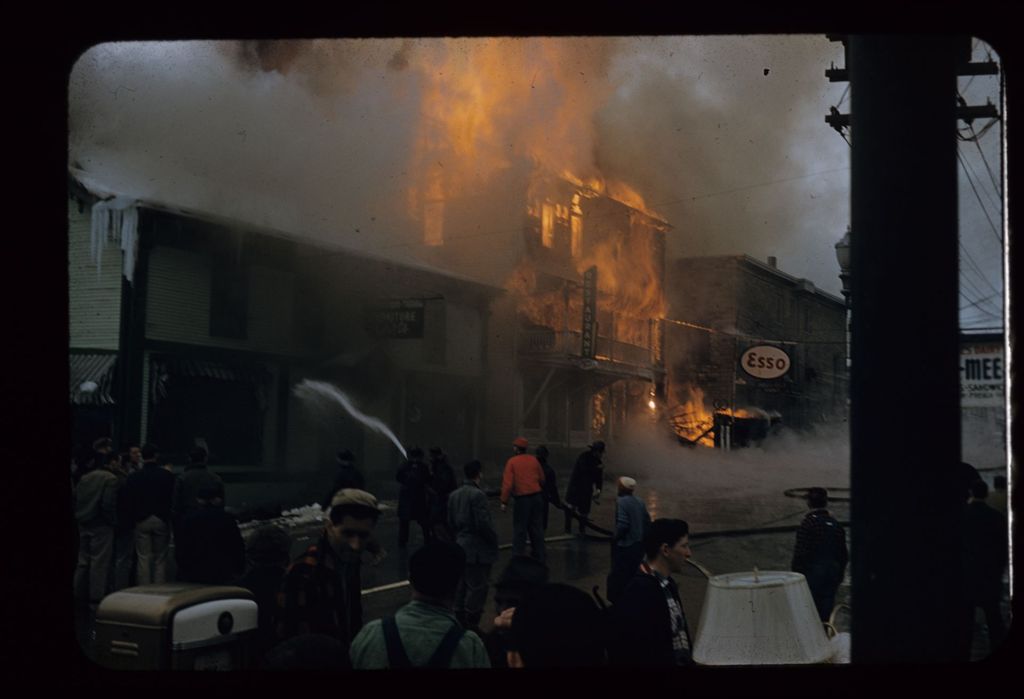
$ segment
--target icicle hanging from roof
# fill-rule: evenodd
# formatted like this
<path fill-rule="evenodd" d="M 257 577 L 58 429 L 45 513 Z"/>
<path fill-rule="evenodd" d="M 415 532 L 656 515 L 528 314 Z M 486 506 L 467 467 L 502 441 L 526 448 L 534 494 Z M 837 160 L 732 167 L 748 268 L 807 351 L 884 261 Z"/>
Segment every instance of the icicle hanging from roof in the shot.
<path fill-rule="evenodd" d="M 137 255 L 137 232 L 138 218 L 137 201 L 127 197 L 114 197 L 108 200 L 96 202 L 93 206 L 91 218 L 90 247 L 92 258 L 97 266 L 97 274 L 100 275 L 102 258 L 106 242 L 120 242 L 120 247 L 123 252 L 123 274 L 129 283 L 133 282 L 134 271 Z"/>

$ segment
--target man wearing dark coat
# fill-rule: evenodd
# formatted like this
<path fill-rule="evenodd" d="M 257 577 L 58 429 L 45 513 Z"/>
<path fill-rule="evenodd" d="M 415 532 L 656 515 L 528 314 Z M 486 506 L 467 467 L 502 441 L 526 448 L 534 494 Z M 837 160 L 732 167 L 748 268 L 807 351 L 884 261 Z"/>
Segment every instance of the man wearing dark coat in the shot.
<path fill-rule="evenodd" d="M 541 445 L 536 448 L 535 453 L 537 460 L 540 462 L 545 478 L 543 489 L 544 496 L 543 519 L 543 529 L 546 530 L 549 518 L 549 511 L 551 504 L 559 508 L 563 507 L 559 495 L 556 479 L 556 475 L 554 469 L 548 462 L 549 451 L 545 445 Z"/>
<path fill-rule="evenodd" d="M 409 524 L 412 519 L 420 524 L 423 533 L 424 543 L 431 539 L 427 508 L 426 489 L 430 476 L 427 464 L 423 462 L 424 451 L 418 447 L 414 447 L 409 450 L 407 459 L 398 469 L 396 479 L 400 485 L 397 515 L 399 519 L 399 537 L 398 544 L 401 548 L 407 545 L 409 538 Z"/>
<path fill-rule="evenodd" d="M 566 507 L 565 531 L 568 535 L 572 530 L 572 521 L 573 515 L 570 510 L 581 518 L 579 525 L 579 532 L 581 536 L 585 535 L 585 525 L 582 520 L 589 516 L 592 502 L 600 496 L 603 483 L 603 473 L 602 460 L 605 450 L 605 445 L 603 441 L 595 441 L 587 450 L 579 455 L 571 473 L 565 499 Z"/>
<path fill-rule="evenodd" d="M 324 511 L 328 510 L 334 494 L 343 489 L 354 489 L 365 490 L 365 480 L 362 474 L 355 465 L 355 456 L 350 450 L 346 449 L 337 453 L 336 457 L 337 469 L 331 489 L 321 502 L 321 506 Z"/>
<path fill-rule="evenodd" d="M 286 573 L 278 596 L 276 614 L 277 637 L 281 642 L 305 634 L 324 634 L 340 641 L 344 652 L 344 662 L 348 665 L 348 651 L 351 641 L 362 627 L 363 617 L 361 594 L 361 556 L 379 518 L 380 511 L 376 498 L 368 492 L 352 489 L 343 489 L 334 496 L 322 534 L 317 543 L 291 564 Z"/>
<path fill-rule="evenodd" d="M 215 585 L 230 585 L 245 569 L 245 546 L 236 519 L 224 510 L 220 490 L 216 484 L 201 486 L 196 496 L 198 507 L 183 517 L 176 534 L 175 555 L 177 566 L 177 577 L 178 581 Z"/>
<path fill-rule="evenodd" d="M 612 633 L 609 654 L 612 665 L 662 667 L 692 665 L 692 643 L 688 625 L 677 585 L 671 575 L 681 573 L 692 554 L 689 544 L 689 529 L 686 521 L 675 519 L 656 519 L 649 527 L 644 539 L 645 556 L 638 569 L 623 590 L 618 600 L 611 608 Z"/>
<path fill-rule="evenodd" d="M 986 483 L 979 478 L 971 485 L 971 497 L 967 505 L 964 520 L 964 531 L 967 571 L 967 584 L 972 617 L 975 608 L 980 607 L 985 615 L 990 650 L 994 650 L 1004 639 L 1006 632 L 1000 606 L 1003 589 L 1002 578 L 1009 559 L 1009 544 L 1008 525 L 1006 517 L 987 504 L 988 488 Z"/>
<path fill-rule="evenodd" d="M 464 466 L 465 481 L 462 486 L 450 494 L 447 513 L 450 529 L 454 534 L 455 541 L 466 553 L 466 565 L 455 593 L 454 610 L 457 618 L 465 628 L 478 630 L 488 588 L 491 568 L 498 558 L 498 537 L 486 496 L 480 485 L 482 478 L 482 467 L 480 461 L 474 460 Z"/>
<path fill-rule="evenodd" d="M 427 487 L 428 513 L 429 525 L 433 536 L 451 541 L 452 537 L 448 522 L 448 502 L 450 494 L 455 491 L 458 485 L 454 471 L 448 460 L 447 456 L 440 447 L 430 447 L 429 456 L 429 462 L 430 480 Z"/>
<path fill-rule="evenodd" d="M 813 487 L 808 490 L 807 501 L 810 510 L 797 530 L 791 569 L 805 576 L 821 621 L 827 621 L 833 609 L 838 588 L 843 579 L 848 561 L 848 552 L 845 533 L 838 521 L 827 510 L 828 497 L 825 488 Z"/>

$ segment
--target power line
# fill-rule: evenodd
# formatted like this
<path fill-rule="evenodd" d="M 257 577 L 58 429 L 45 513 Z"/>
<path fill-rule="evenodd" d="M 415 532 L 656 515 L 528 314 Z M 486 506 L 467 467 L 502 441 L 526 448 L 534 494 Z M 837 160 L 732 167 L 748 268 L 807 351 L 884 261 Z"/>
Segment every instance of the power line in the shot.
<path fill-rule="evenodd" d="M 958 245 L 962 254 L 961 261 L 966 260 L 968 265 L 989 288 L 993 292 L 999 294 L 1000 290 L 995 287 L 982 272 L 960 240 L 958 240 Z M 961 265 L 961 270 L 965 269 Z"/>
<path fill-rule="evenodd" d="M 971 188 L 974 193 L 984 215 L 996 237 L 997 241 L 1002 245 L 1002 237 L 989 216 L 987 209 L 978 192 L 968 171 L 958 147 L 957 153 L 957 157 L 963 169 Z"/>
<path fill-rule="evenodd" d="M 986 200 L 997 210 L 1001 211 L 1002 205 L 999 196 L 999 187 L 996 188 L 996 200 L 992 199 L 989 191 L 983 187 L 982 188 L 986 193 Z M 967 166 L 974 178 L 980 180 L 975 170 L 971 164 L 969 159 L 961 154 L 961 160 L 962 164 Z"/>
<path fill-rule="evenodd" d="M 974 136 L 974 142 L 977 148 L 992 182 L 995 191 L 999 196 L 1001 193 L 1001 189 L 994 175 L 981 146 L 977 134 L 974 134 L 974 129 L 972 124 L 969 128 Z"/>
<path fill-rule="evenodd" d="M 971 301 L 968 297 L 961 292 L 960 295 L 964 300 L 968 301 L 967 305 L 959 307 L 959 311 L 963 311 L 972 308 L 972 307 L 984 312 L 989 312 L 981 308 L 980 305 L 989 301 L 993 297 L 989 297 L 975 301 Z"/>

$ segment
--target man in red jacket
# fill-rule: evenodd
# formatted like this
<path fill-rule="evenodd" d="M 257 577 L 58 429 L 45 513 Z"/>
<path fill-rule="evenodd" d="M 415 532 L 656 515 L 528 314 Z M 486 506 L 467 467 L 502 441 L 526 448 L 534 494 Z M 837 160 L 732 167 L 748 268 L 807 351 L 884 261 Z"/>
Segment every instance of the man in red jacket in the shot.
<path fill-rule="evenodd" d="M 515 498 L 515 506 L 513 516 L 513 554 L 525 555 L 527 534 L 530 538 L 531 556 L 543 563 L 545 559 L 543 520 L 544 497 L 543 490 L 545 479 L 541 464 L 534 456 L 527 454 L 528 442 L 524 437 L 517 437 L 513 442 L 514 455 L 507 461 L 504 471 L 500 500 L 502 513 L 506 511 L 509 497 Z"/>

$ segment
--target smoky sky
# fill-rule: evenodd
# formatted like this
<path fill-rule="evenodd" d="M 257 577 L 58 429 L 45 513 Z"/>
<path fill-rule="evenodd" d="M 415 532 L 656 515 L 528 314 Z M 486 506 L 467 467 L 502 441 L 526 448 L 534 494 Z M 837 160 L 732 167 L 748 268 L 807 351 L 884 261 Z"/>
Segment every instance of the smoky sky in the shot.
<path fill-rule="evenodd" d="M 707 37 L 512 39 L 366 39 L 266 42 L 179 42 L 106 44 L 91 48 L 76 63 L 69 80 L 69 161 L 113 191 L 395 257 L 413 254 L 422 231 L 407 205 L 437 181 L 461 190 L 525 163 L 626 183 L 670 223 L 668 257 L 746 253 L 760 259 L 775 255 L 782 270 L 836 294 L 840 289 L 834 247 L 849 223 L 849 145 L 823 121 L 829 107 L 844 100 L 844 83 L 830 84 L 823 74 L 830 63 L 843 64 L 842 46 L 819 36 Z M 514 229 L 521 221 L 478 221 L 473 231 Z M 524 210 L 517 202 L 495 204 L 494 211 Z"/>

